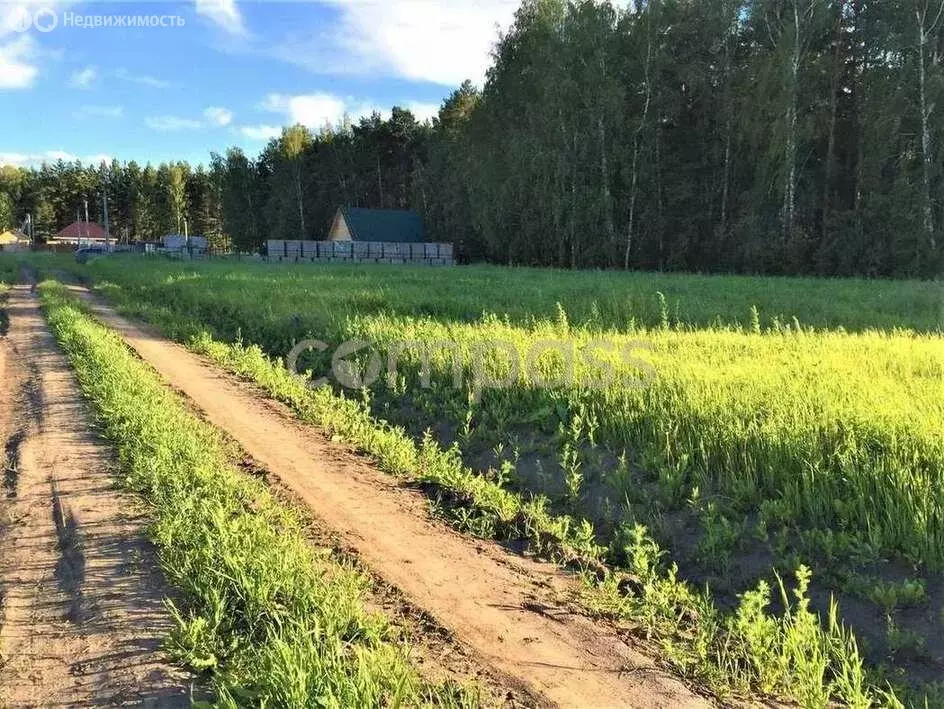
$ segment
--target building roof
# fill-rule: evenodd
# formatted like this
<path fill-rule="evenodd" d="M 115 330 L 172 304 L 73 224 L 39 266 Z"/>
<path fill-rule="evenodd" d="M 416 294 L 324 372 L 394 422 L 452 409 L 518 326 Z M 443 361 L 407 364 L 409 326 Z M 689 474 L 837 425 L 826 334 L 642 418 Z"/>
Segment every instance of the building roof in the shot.
<path fill-rule="evenodd" d="M 104 240 L 106 237 L 106 232 L 102 226 L 93 222 L 74 222 L 56 234 L 54 238 L 60 240 L 70 240 L 91 239 Z"/>
<path fill-rule="evenodd" d="M 389 210 L 354 208 L 341 208 L 353 241 L 374 242 L 422 243 L 425 239 L 422 218 L 415 212 L 403 210 Z"/>
<path fill-rule="evenodd" d="M 6 230 L 0 233 L 0 244 L 11 244 L 25 241 L 29 241 L 29 237 L 27 236 L 21 231 L 17 229 L 13 229 L 11 230 Z"/>

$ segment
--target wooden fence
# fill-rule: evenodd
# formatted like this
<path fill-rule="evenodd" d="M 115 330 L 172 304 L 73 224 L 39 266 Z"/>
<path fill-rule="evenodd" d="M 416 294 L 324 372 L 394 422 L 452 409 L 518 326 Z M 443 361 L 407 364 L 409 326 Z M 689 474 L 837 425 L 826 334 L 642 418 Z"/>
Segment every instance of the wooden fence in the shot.
<path fill-rule="evenodd" d="M 335 241 L 289 241 L 271 240 L 266 243 L 269 262 L 284 263 L 328 263 L 403 264 L 441 266 L 454 266 L 453 244 L 431 243 L 402 243 Z"/>

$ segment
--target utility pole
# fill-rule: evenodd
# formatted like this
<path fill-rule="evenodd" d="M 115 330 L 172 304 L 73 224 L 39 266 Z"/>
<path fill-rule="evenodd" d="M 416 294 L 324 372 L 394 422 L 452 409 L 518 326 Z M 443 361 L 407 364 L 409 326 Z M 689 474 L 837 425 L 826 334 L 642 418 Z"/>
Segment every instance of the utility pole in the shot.
<path fill-rule="evenodd" d="M 90 239 L 89 215 L 88 212 L 88 200 L 86 197 L 84 200 L 85 222 L 85 235 L 87 239 Z"/>
<path fill-rule="evenodd" d="M 105 247 L 106 253 L 109 249 L 110 241 L 110 230 L 108 210 L 107 192 L 103 192 L 103 210 L 104 218 L 105 240 Z"/>

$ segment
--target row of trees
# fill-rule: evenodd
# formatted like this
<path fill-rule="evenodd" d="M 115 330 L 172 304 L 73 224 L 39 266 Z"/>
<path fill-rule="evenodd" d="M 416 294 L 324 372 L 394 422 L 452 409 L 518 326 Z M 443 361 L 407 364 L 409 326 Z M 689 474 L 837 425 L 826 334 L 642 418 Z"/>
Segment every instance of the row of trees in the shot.
<path fill-rule="evenodd" d="M 471 182 L 474 223 L 488 255 L 514 261 L 549 261 L 558 265 L 839 274 L 930 275 L 941 267 L 942 114 L 941 101 L 942 0 L 637 0 L 623 13 L 606 3 L 561 3 L 554 0 L 526 3 L 501 41 L 479 107 L 471 118 L 465 141 L 476 173 Z M 520 238 L 508 239 L 509 225 Z"/>
<path fill-rule="evenodd" d="M 31 216 L 36 237 L 41 241 L 77 219 L 84 220 L 86 203 L 91 221 L 103 222 L 106 196 L 111 233 L 118 240 L 127 241 L 157 237 L 164 234 L 181 233 L 187 228 L 194 234 L 208 234 L 219 246 L 224 243 L 218 178 L 199 165 L 195 170 L 185 163 L 140 166 L 134 162 L 121 164 L 116 161 L 93 166 L 59 161 L 36 169 L 25 169 L 8 166 L 0 168 L 0 228 L 23 225 L 27 214 Z"/>
<path fill-rule="evenodd" d="M 120 241 L 153 240 L 165 234 L 188 232 L 206 236 L 214 247 L 257 252 L 267 239 L 323 239 L 336 209 L 343 205 L 418 209 L 424 212 L 421 177 L 429 145 L 436 132 L 431 124 L 420 124 L 411 112 L 395 108 L 387 121 L 376 114 L 358 123 L 326 128 L 317 136 L 300 124 L 286 129 L 280 139 L 272 140 L 258 158 L 252 158 L 236 147 L 222 155 L 212 154 L 209 165 L 192 167 L 184 162 L 142 167 L 136 162 L 89 165 L 59 161 L 33 170 L 8 166 L 0 168 L 0 227 L 18 226 L 31 214 L 37 238 L 44 239 L 77 219 L 84 219 L 86 202 L 90 220 L 103 223 L 106 197 L 111 234 Z"/>
<path fill-rule="evenodd" d="M 431 239 L 454 242 L 465 259 L 548 266 L 895 276 L 936 276 L 944 263 L 941 192 L 944 187 L 944 122 L 940 107 L 944 94 L 944 0 L 633 0 L 627 7 L 599 1 L 525 0 L 509 30 L 499 37 L 483 89 L 464 84 L 446 100 L 432 124 L 419 124 L 411 113 L 396 108 L 388 121 L 378 116 L 313 133 L 300 126 L 291 127 L 254 159 L 235 148 L 194 170 L 183 163 L 142 168 L 134 163 L 86 167 L 64 164 L 0 174 L 0 218 L 9 223 L 31 210 L 40 232 L 71 222 L 81 197 L 108 192 L 116 234 L 144 236 L 179 230 L 185 218 L 191 231 L 242 250 L 256 249 L 268 238 L 322 238 L 338 205 L 417 209 L 424 215 Z"/>

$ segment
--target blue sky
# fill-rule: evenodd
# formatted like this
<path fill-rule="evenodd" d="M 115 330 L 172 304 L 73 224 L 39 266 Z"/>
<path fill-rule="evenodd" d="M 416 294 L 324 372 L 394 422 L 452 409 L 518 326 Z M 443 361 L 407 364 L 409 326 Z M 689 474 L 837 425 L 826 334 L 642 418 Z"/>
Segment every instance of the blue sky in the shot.
<path fill-rule="evenodd" d="M 336 0 L 302 1 L 190 0 L 186 2 L 69 2 L 65 0 L 0 1 L 0 164 L 28 165 L 56 159 L 162 161 L 176 159 L 207 163 L 210 153 L 236 144 L 254 155 L 286 124 L 299 121 L 317 130 L 327 122 L 336 123 L 346 114 L 355 119 L 376 110 L 387 113 L 394 104 L 411 108 L 421 119 L 434 114 L 443 98 L 465 78 L 481 83 L 498 30 L 510 24 L 518 0 Z M 130 16 L 164 17 L 165 26 L 143 27 L 115 26 L 116 19 Z M 102 26 L 83 26 L 98 15 Z"/>

